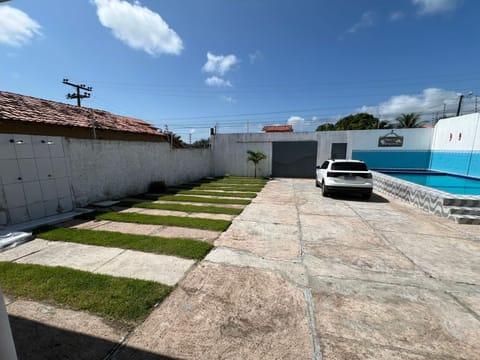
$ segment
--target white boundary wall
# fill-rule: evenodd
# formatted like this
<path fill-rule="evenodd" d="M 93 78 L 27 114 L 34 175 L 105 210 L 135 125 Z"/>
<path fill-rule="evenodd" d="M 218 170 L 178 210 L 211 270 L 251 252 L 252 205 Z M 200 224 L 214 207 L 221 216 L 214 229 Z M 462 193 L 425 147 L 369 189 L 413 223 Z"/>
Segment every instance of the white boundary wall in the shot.
<path fill-rule="evenodd" d="M 332 143 L 347 143 L 347 158 L 352 158 L 352 151 L 391 152 L 402 152 L 414 150 L 430 151 L 433 134 L 433 129 L 427 128 L 417 129 L 395 129 L 396 134 L 404 136 L 404 147 L 378 148 L 378 137 L 387 135 L 392 130 L 386 129 L 379 130 L 335 131 L 294 133 L 252 133 L 218 134 L 213 137 L 214 163 L 214 172 L 217 177 L 227 173 L 239 176 L 253 176 L 254 167 L 252 163 L 247 161 L 246 150 L 261 151 L 267 155 L 267 159 L 261 161 L 257 169 L 257 176 L 270 176 L 272 168 L 272 142 L 279 141 L 317 141 L 317 166 L 330 157 Z"/>
<path fill-rule="evenodd" d="M 213 155 L 211 149 L 170 149 L 169 143 L 82 139 L 30 135 L 8 134 L 0 134 L 0 227 L 38 219 L 70 211 L 75 207 L 81 207 L 93 202 L 109 199 L 114 199 L 145 192 L 151 182 L 164 180 L 168 186 L 197 179 L 213 175 Z"/>

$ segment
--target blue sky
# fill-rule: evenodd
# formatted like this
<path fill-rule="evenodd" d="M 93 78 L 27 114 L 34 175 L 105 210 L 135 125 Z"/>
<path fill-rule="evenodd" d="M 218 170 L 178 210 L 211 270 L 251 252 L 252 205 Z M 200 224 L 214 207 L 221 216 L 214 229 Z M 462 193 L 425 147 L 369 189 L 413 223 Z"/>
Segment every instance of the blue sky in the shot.
<path fill-rule="evenodd" d="M 161 128 L 166 126 L 181 135 L 185 141 L 208 137 L 208 128 L 217 125 L 219 132 L 260 131 L 263 125 L 293 123 L 296 131 L 311 131 L 319 125 L 359 111 L 368 111 L 384 119 L 394 119 L 400 112 L 424 112 L 426 121 L 432 119 L 432 112 L 455 111 L 459 94 L 480 94 L 480 50 L 478 18 L 480 2 L 475 0 L 204 0 L 146 0 L 139 2 L 116 0 L 13 0 L 0 3 L 0 90 L 8 91 L 74 104 L 64 96 L 73 89 L 62 84 L 62 78 L 93 87 L 92 97 L 83 101 L 84 105 L 146 120 Z M 466 108 L 474 106 L 474 96 L 466 100 Z"/>

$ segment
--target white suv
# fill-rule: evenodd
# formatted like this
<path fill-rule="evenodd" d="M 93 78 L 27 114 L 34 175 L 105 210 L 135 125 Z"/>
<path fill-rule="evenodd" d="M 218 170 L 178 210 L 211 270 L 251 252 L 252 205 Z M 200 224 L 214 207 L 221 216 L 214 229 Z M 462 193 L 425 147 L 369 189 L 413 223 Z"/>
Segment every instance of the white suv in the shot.
<path fill-rule="evenodd" d="M 316 166 L 316 186 L 322 188 L 322 195 L 327 196 L 333 192 L 347 192 L 360 194 L 364 199 L 369 199 L 372 193 L 373 185 L 372 173 L 368 170 L 367 166 L 363 161 L 355 160 L 327 160 L 320 166 Z"/>

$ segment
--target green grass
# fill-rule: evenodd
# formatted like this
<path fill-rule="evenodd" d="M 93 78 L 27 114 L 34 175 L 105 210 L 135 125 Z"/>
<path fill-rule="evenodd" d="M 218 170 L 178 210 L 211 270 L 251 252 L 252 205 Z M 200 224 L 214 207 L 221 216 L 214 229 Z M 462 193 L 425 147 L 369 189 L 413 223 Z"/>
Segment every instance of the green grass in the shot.
<path fill-rule="evenodd" d="M 177 192 L 178 194 L 191 195 L 207 195 L 211 196 L 228 197 L 250 198 L 255 198 L 257 194 L 253 193 L 245 193 L 223 192 L 215 191 L 197 190 L 182 190 Z"/>
<path fill-rule="evenodd" d="M 172 203 L 170 204 L 160 203 L 145 202 L 141 203 L 136 203 L 132 204 L 133 207 L 153 209 L 157 209 L 166 210 L 187 212 L 191 213 L 198 212 L 205 213 L 220 214 L 237 215 L 241 213 L 243 209 L 232 208 L 228 208 L 212 206 L 202 206 L 192 205 L 176 204 Z"/>
<path fill-rule="evenodd" d="M 192 188 L 192 190 L 221 190 L 228 191 L 249 192 L 260 192 L 263 188 L 264 187 L 254 186 L 244 186 L 240 185 L 236 186 L 220 185 L 213 185 L 203 186 L 204 185 Z"/>
<path fill-rule="evenodd" d="M 150 215 L 135 213 L 123 213 L 109 212 L 96 217 L 97 220 L 109 220 L 123 222 L 172 226 L 218 231 L 223 231 L 227 229 L 231 223 L 230 221 L 224 220 L 197 218 L 170 216 L 164 216 Z"/>
<path fill-rule="evenodd" d="M 213 247 L 211 244 L 196 240 L 180 238 L 164 238 L 151 236 L 128 234 L 116 232 L 88 230 L 84 229 L 60 228 L 37 234 L 36 236 L 43 239 L 55 241 L 61 241 L 117 248 L 127 249 L 160 254 L 172 255 L 192 259 L 203 259 Z"/>
<path fill-rule="evenodd" d="M 168 195 L 157 197 L 159 196 L 150 196 L 146 195 L 145 198 L 157 200 L 169 201 L 190 202 L 206 203 L 219 204 L 235 204 L 246 205 L 250 204 L 251 200 L 235 199 L 227 199 L 209 198 L 190 196 L 180 195 L 176 196 L 172 195 Z"/>
<path fill-rule="evenodd" d="M 50 267 L 35 265 L 0 262 L 0 283 L 3 291 L 10 296 L 16 296 L 34 300 L 60 304 L 76 310 L 81 310 L 96 313 L 105 317 L 130 323 L 144 320 L 155 304 L 163 300 L 170 292 L 172 287 L 149 281 L 129 279 L 96 274 L 60 267 Z"/>

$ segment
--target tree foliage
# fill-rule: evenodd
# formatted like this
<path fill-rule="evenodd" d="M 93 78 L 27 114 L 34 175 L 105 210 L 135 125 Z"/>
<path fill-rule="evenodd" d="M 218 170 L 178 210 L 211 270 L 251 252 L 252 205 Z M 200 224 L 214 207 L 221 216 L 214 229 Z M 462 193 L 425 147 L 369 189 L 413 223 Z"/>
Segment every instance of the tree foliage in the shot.
<path fill-rule="evenodd" d="M 191 146 L 191 147 L 196 148 L 209 148 L 210 146 L 210 141 L 207 139 L 202 139 L 195 141 Z"/>
<path fill-rule="evenodd" d="M 318 126 L 316 130 L 319 131 L 347 130 L 359 130 L 382 129 L 386 129 L 391 128 L 391 124 L 385 121 L 381 120 L 370 114 L 366 113 L 357 113 L 345 117 L 341 119 L 335 124 L 328 123 Z"/>
<path fill-rule="evenodd" d="M 254 176 L 256 179 L 257 166 L 259 162 L 267 157 L 265 154 L 259 151 L 256 152 L 252 150 L 247 150 L 247 156 L 248 154 L 247 161 L 250 161 L 254 163 Z"/>
<path fill-rule="evenodd" d="M 420 114 L 414 113 L 410 113 L 406 114 L 402 114 L 396 118 L 398 128 L 417 128 L 422 127 L 425 123 L 425 121 L 421 121 L 421 117 Z"/>

